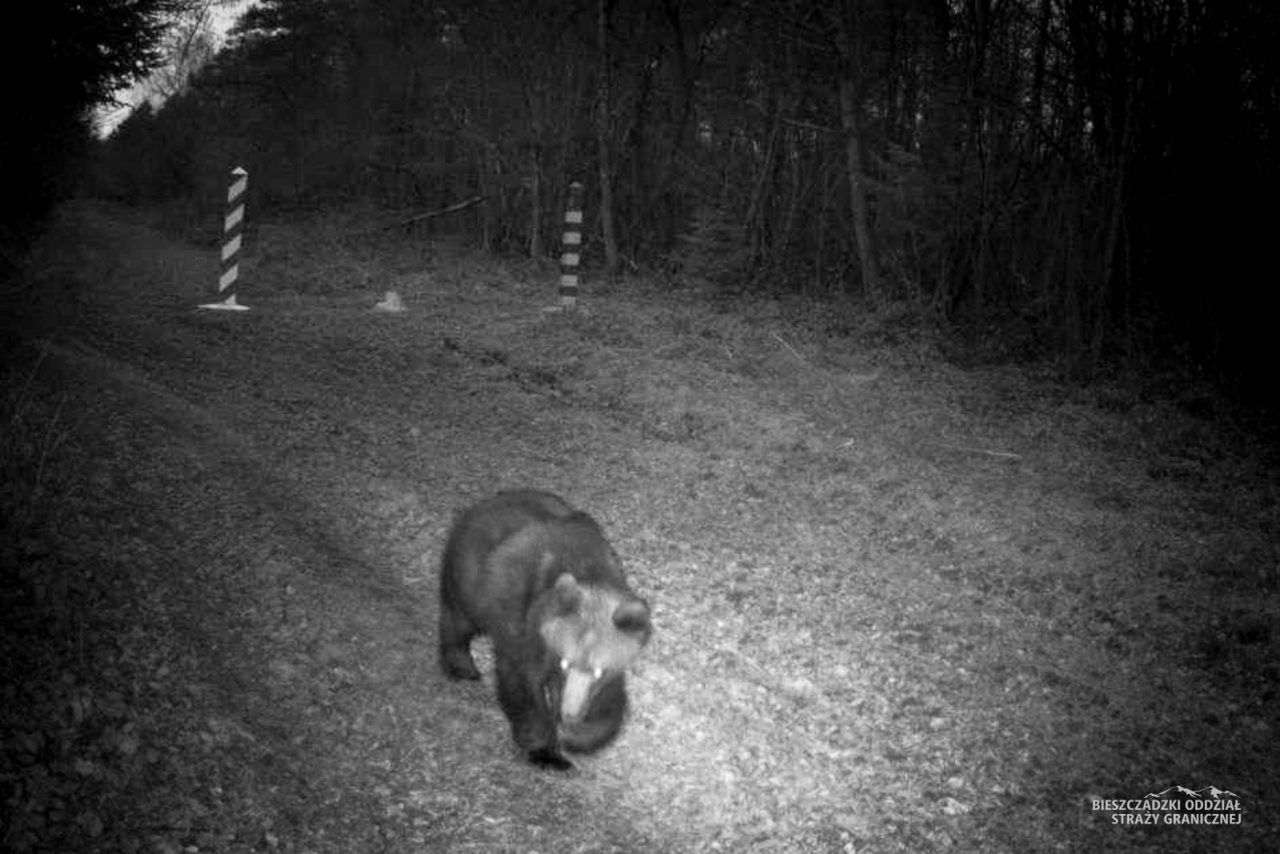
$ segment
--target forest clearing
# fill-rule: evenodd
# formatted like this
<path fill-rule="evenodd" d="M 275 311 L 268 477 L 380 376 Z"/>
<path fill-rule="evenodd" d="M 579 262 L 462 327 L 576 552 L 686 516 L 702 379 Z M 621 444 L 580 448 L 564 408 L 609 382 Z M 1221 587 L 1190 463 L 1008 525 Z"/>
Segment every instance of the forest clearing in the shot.
<path fill-rule="evenodd" d="M 1277 714 L 1280 536 L 1273 452 L 1193 388 L 1155 394 L 1118 384 L 1073 385 L 1040 368 L 957 364 L 928 330 L 802 298 L 725 300 L 655 276 L 586 281 L 579 312 L 553 312 L 555 267 L 381 233 L 355 249 L 341 238 L 363 224 L 328 218 L 263 223 L 245 258 L 244 313 L 196 311 L 217 281 L 217 251 L 175 240 L 126 210 L 81 203 L 66 207 L 39 247 L 4 329 L 4 604 L 3 848 L 14 851 L 581 852 L 1262 851 L 1280 844 Z M 563 775 L 522 763 L 486 680 L 480 685 L 448 682 L 435 662 L 436 573 L 443 538 L 456 510 L 497 489 L 528 486 L 558 491 L 597 517 L 653 613 L 654 636 L 631 677 L 632 715 L 618 743 Z M 1125 821 L 1123 803 L 1176 786 L 1234 794 L 1238 809 L 1188 811 L 1233 817 L 1230 824 Z M 394 288 L 405 313 L 371 311 Z"/>

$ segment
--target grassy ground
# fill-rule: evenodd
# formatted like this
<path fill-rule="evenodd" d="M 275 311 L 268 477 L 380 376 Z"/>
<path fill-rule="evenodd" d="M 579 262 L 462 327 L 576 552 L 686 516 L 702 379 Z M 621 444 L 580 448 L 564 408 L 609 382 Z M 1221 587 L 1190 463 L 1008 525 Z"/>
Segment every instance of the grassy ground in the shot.
<path fill-rule="evenodd" d="M 589 283 L 581 314 L 550 314 L 554 271 L 441 245 L 396 243 L 359 221 L 263 226 L 252 239 L 240 314 L 194 311 L 217 274 L 215 252 L 169 239 L 130 216 L 86 205 L 69 209 L 36 258 L 4 324 L 3 559 L 2 848 L 18 851 L 719 851 L 794 852 L 1262 851 L 1279 849 L 1280 517 L 1271 451 L 1187 394 L 1164 400 L 1116 387 L 1073 388 L 1030 370 L 956 368 L 939 357 L 925 330 L 810 302 L 713 302 L 655 282 Z M 632 681 L 634 714 L 620 742 L 566 777 L 521 764 L 491 688 L 446 682 L 434 664 L 435 558 L 453 511 L 479 496 L 512 485 L 551 488 L 598 516 L 655 611 L 656 637 Z M 1128 825 L 1093 801 L 1136 799 L 1178 785 L 1234 792 L 1242 821 L 1231 825 Z M 392 287 L 410 307 L 402 316 L 369 310 Z"/>

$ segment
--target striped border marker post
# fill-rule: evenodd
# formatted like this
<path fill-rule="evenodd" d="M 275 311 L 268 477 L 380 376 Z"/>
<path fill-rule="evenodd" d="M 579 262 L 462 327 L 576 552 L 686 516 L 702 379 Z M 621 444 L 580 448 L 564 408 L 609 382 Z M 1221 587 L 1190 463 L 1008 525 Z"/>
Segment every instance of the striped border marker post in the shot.
<path fill-rule="evenodd" d="M 565 224 L 562 241 L 562 252 L 560 260 L 560 273 L 559 290 L 560 308 L 567 310 L 575 307 L 578 293 L 578 269 L 581 255 L 583 212 L 583 193 L 584 187 L 581 182 L 575 181 L 569 185 L 569 196 L 564 220 Z"/>
<path fill-rule="evenodd" d="M 224 229 L 221 253 L 221 273 L 218 285 L 218 294 L 227 296 L 220 302 L 202 304 L 198 308 L 206 309 L 244 311 L 250 307 L 238 304 L 235 286 L 239 273 L 239 254 L 241 247 L 245 213 L 244 198 L 247 187 L 248 174 L 244 168 L 237 166 L 231 173 L 231 182 L 227 194 L 227 211 L 224 221 Z"/>

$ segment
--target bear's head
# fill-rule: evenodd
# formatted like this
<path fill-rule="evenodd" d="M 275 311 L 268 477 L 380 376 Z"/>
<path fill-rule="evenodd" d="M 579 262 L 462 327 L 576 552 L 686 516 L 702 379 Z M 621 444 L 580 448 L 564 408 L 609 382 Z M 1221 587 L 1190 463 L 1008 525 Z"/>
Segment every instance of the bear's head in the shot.
<path fill-rule="evenodd" d="M 605 585 L 582 583 L 568 573 L 562 573 L 549 592 L 551 603 L 538 630 L 552 655 L 557 657 L 564 681 L 560 697 L 560 716 L 566 723 L 580 721 L 588 712 L 594 692 L 603 681 L 619 674 L 637 658 L 651 635 L 650 613 L 647 603 L 628 590 Z"/>

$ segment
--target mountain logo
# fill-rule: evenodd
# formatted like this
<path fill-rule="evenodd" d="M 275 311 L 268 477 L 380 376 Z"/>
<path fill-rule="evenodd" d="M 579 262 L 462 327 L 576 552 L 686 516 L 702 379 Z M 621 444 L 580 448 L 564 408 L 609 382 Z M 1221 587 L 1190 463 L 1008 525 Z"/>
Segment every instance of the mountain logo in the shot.
<path fill-rule="evenodd" d="M 1179 785 L 1170 787 L 1158 793 L 1147 793 L 1144 798 L 1167 798 L 1184 797 L 1196 799 L 1215 799 L 1228 798 L 1238 800 L 1239 796 L 1232 792 L 1219 789 L 1213 786 L 1206 787 L 1198 791 L 1194 791 Z"/>

